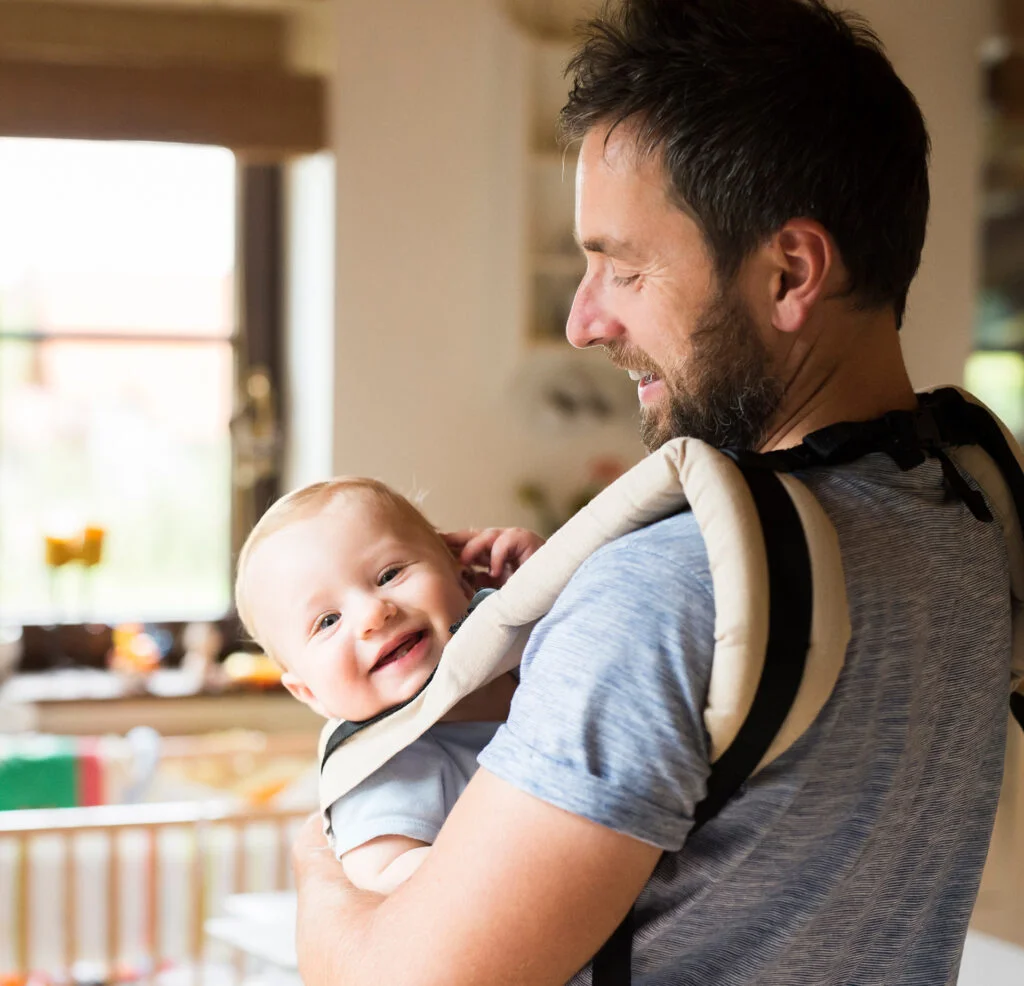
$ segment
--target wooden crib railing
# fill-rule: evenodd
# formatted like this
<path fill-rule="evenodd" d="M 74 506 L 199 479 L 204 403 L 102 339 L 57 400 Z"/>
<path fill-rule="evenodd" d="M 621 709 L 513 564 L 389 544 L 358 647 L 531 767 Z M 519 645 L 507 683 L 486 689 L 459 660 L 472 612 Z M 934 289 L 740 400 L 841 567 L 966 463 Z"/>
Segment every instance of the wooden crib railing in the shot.
<path fill-rule="evenodd" d="M 83 964 L 95 972 L 83 978 L 107 981 L 152 977 L 167 963 L 191 967 L 196 981 L 201 980 L 205 948 L 202 923 L 227 893 L 288 888 L 290 884 L 289 850 L 296 830 L 308 813 L 307 809 L 240 811 L 225 805 L 199 802 L 25 811 L 0 813 L 0 977 L 17 982 L 30 974 L 51 981 L 82 979 Z"/>

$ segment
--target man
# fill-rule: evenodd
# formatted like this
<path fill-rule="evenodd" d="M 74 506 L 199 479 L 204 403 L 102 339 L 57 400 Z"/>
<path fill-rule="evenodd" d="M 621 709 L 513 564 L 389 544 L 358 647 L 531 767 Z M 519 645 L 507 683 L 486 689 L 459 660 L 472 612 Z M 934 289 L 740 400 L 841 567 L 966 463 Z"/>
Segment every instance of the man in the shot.
<path fill-rule="evenodd" d="M 714 640 L 714 604 L 706 552 L 692 515 L 677 515 L 621 539 L 589 558 L 532 636 L 512 710 L 419 872 L 387 900 L 353 891 L 309 825 L 296 846 L 300 964 L 307 986 L 350 983 L 549 984 L 589 980 L 588 962 L 636 901 L 632 981 L 647 984 L 953 984 L 988 842 L 1001 777 L 1009 670 L 1008 582 L 1001 534 L 946 495 L 938 462 L 904 472 L 881 454 L 851 464 L 802 476 L 831 516 L 840 537 L 853 629 L 844 669 L 829 703 L 804 737 L 691 838 L 694 807 L 704 797 L 710 764 L 702 718 Z M 928 209 L 927 137 L 920 112 L 868 30 L 809 0 L 628 0 L 618 12 L 595 23 L 571 67 L 575 85 L 562 118 L 569 138 L 582 140 L 577 177 L 577 232 L 588 263 L 567 327 L 573 345 L 605 347 L 612 360 L 637 378 L 645 441 L 652 449 L 675 434 L 762 450 L 792 446 L 818 428 L 916 406 L 897 341 L 908 289 L 919 262 Z"/>

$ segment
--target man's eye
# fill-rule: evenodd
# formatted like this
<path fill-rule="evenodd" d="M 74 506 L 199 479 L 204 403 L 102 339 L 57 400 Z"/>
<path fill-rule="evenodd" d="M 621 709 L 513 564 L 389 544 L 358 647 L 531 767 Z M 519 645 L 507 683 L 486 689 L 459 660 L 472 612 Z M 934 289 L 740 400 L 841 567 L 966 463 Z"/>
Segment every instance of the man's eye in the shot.
<path fill-rule="evenodd" d="M 340 620 L 340 614 L 335 612 L 324 614 L 317 619 L 314 625 L 314 632 L 319 632 L 329 628 Z"/>
<path fill-rule="evenodd" d="M 378 578 L 377 586 L 383 586 L 390 582 L 397 577 L 401 570 L 397 567 L 390 567 L 383 571 Z"/>
<path fill-rule="evenodd" d="M 638 274 L 623 276 L 612 274 L 612 283 L 618 287 L 625 287 L 637 281 L 640 275 Z"/>

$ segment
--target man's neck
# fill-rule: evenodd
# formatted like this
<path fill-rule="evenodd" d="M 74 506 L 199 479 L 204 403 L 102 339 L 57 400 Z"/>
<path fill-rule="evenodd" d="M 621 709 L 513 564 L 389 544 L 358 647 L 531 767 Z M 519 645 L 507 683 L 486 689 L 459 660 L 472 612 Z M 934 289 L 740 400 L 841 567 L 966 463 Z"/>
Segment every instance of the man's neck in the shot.
<path fill-rule="evenodd" d="M 797 341 L 786 355 L 783 371 L 786 381 L 783 401 L 762 451 L 794 446 L 815 430 L 843 421 L 867 421 L 881 416 L 890 410 L 909 410 L 917 407 L 917 400 L 905 367 L 893 316 L 889 313 L 860 313 L 841 319 L 842 324 L 833 324 L 825 331 L 808 331 L 809 343 Z"/>

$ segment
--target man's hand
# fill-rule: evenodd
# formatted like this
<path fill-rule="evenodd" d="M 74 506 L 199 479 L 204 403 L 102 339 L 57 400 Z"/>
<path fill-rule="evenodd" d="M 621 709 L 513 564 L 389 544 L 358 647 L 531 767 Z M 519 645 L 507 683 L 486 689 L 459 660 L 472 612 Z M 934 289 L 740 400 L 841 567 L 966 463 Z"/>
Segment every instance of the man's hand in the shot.
<path fill-rule="evenodd" d="M 296 946 L 300 975 L 304 983 L 333 984 L 353 981 L 339 976 L 337 966 L 347 966 L 348 942 L 342 939 L 335 942 L 336 947 L 323 947 L 324 940 L 332 934 L 332 927 L 339 914 L 354 915 L 372 915 L 375 905 L 385 898 L 357 888 L 349 881 L 340 862 L 336 859 L 324 836 L 322 816 L 318 812 L 305 821 L 292 847 L 292 865 L 298 896 L 296 931 Z"/>
<path fill-rule="evenodd" d="M 294 868 L 299 902 L 297 940 L 300 972 L 305 986 L 366 986 L 371 983 L 422 986 L 561 986 L 592 957 L 626 914 L 656 865 L 661 850 L 551 806 L 511 786 L 481 767 L 459 799 L 423 865 L 388 898 L 355 889 L 326 848 L 317 818 L 304 827 L 294 849 Z"/>
<path fill-rule="evenodd" d="M 466 530 L 443 534 L 444 540 L 462 564 L 472 567 L 473 588 L 500 588 L 517 569 L 544 544 L 544 539 L 535 533 L 523 528 L 506 528 L 492 527 L 481 530 Z"/>
<path fill-rule="evenodd" d="M 323 819 L 319 812 L 308 817 L 300 829 L 292 847 L 292 867 L 297 880 L 308 872 L 323 867 L 337 867 L 337 862 L 328 844 L 323 831 Z"/>

